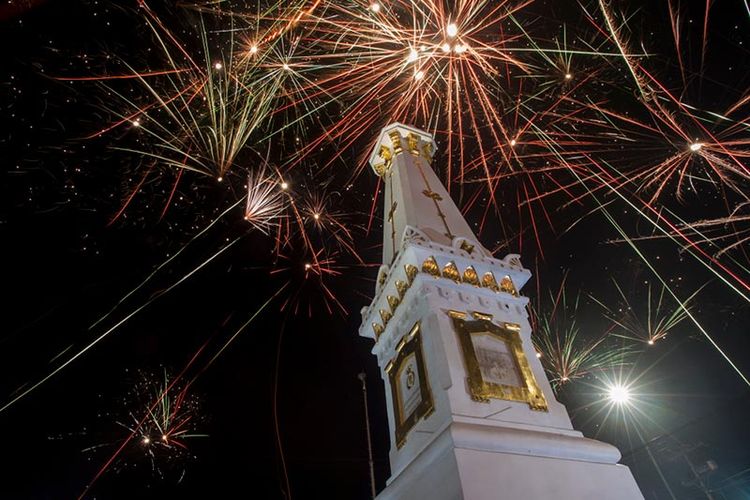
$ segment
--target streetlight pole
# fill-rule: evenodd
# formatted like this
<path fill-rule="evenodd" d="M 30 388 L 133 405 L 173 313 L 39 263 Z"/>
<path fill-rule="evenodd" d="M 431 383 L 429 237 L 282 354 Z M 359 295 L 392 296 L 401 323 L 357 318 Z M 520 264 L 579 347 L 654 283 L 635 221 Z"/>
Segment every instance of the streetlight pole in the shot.
<path fill-rule="evenodd" d="M 366 373 L 362 372 L 357 375 L 362 384 L 362 388 L 364 405 L 368 452 L 369 468 L 371 492 L 372 499 L 375 499 L 376 495 L 374 468 L 370 430 L 369 414 L 367 400 L 366 377 Z"/>

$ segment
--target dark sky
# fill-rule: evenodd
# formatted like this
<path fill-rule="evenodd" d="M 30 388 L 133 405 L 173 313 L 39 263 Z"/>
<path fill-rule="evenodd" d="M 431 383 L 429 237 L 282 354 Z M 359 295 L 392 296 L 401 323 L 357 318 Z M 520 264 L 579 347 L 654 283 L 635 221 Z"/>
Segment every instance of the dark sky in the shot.
<path fill-rule="evenodd" d="M 341 250 L 337 276 L 326 277 L 326 289 L 310 283 L 301 267 L 311 257 L 295 247 L 278 252 L 273 238 L 251 230 L 238 211 L 218 223 L 100 324 L 91 325 L 244 193 L 245 170 L 265 151 L 265 144 L 237 159 L 243 167 L 220 184 L 187 172 L 167 213 L 159 217 L 175 174 L 167 168 L 145 182 L 124 215 L 112 221 L 140 179 L 147 162 L 113 148 L 142 144 L 130 129 L 82 140 L 115 120 L 116 99 L 95 82 L 70 82 L 67 78 L 120 72 L 128 62 L 156 65 L 153 46 L 134 2 L 60 1 L 12 1 L 0 7 L 0 106 L 0 159 L 0 231 L 4 321 L 0 330 L 0 407 L 6 404 L 133 312 L 137 312 L 53 377 L 0 413 L 4 435 L 0 498 L 37 499 L 77 498 L 94 481 L 85 498 L 369 498 L 368 469 L 362 393 L 357 373 L 366 371 L 377 488 L 382 489 L 388 476 L 388 435 L 383 387 L 369 340 L 357 337 L 361 310 L 373 293 L 383 223 L 378 215 L 367 230 L 376 178 L 365 170 L 351 182 L 349 174 L 376 131 L 343 152 L 338 165 L 315 174 L 321 158 L 288 174 L 294 194 L 321 193 L 343 213 L 361 261 Z M 603 374 L 590 374 L 562 387 L 559 395 L 580 431 L 619 446 L 646 498 L 706 498 L 690 469 L 714 460 L 719 470 L 702 477 L 715 498 L 750 499 L 750 399 L 747 385 L 689 320 L 651 348 L 640 344 L 630 366 Z M 625 290 L 636 310 L 646 308 L 646 283 L 658 284 L 642 258 L 626 245 L 599 211 L 552 196 L 549 217 L 535 236 L 530 219 L 518 210 L 517 185 L 510 179 L 507 191 L 498 190 L 503 213 L 485 219 L 482 203 L 467 208 L 469 222 L 483 221 L 481 239 L 500 256 L 519 251 L 534 277 L 524 290 L 545 315 L 544 300 L 565 278 L 567 295 L 581 297 L 575 320 L 586 335 L 609 327 L 593 297 L 617 310 L 621 303 L 612 280 Z M 623 2 L 623 15 L 630 15 L 626 38 L 651 54 L 649 65 L 668 89 L 682 89 L 685 101 L 703 109 L 724 111 L 748 94 L 750 13 L 742 1 L 711 3 L 705 60 L 701 69 L 703 2 Z M 749 303 L 676 244 L 664 238 L 637 242 L 639 249 L 683 299 L 700 288 L 690 311 L 744 374 L 750 374 Z M 194 432 L 209 435 L 186 440 L 189 449 L 148 455 L 137 441 L 126 446 L 97 479 L 98 473 L 129 433 L 120 423 L 134 424 L 131 415 L 143 416 L 154 395 L 143 388 L 143 378 L 159 382 L 165 372 L 187 390 Z M 726 215 L 743 198 L 720 184 L 703 186 L 697 173 L 698 186 L 686 200 L 671 199 L 658 206 L 692 222 Z M 589 28 L 577 2 L 534 2 L 522 21 L 551 30 L 567 23 L 583 32 Z M 634 409 L 604 417 L 601 381 L 617 372 L 633 383 Z M 651 236 L 651 228 L 624 202 L 616 199 L 606 206 L 629 235 Z M 680 5 L 686 83 L 681 81 L 666 4 Z M 738 278 L 728 280 L 741 288 L 749 281 L 746 243 L 719 258 Z M 645 145 L 617 146 L 618 155 L 631 162 L 647 163 L 664 152 L 644 139 Z M 181 8 L 152 5 L 180 36 L 188 37 Z M 591 96 L 625 110 L 638 91 L 623 85 L 619 92 Z M 239 241 L 174 288 L 169 288 L 237 237 Z M 454 184 L 452 194 L 466 206 L 476 184 L 468 184 L 465 192 Z M 291 136 L 281 135 L 268 146 L 293 149 Z M 750 141 L 747 124 L 727 140 Z M 626 75 L 613 64 L 606 85 Z M 743 230 L 742 221 L 719 229 L 728 232 Z M 343 308 L 325 298 L 328 289 Z M 742 123 L 747 108 L 732 117 Z M 747 178 L 738 185 L 747 195 Z M 260 311 L 247 328 L 240 327 Z"/>

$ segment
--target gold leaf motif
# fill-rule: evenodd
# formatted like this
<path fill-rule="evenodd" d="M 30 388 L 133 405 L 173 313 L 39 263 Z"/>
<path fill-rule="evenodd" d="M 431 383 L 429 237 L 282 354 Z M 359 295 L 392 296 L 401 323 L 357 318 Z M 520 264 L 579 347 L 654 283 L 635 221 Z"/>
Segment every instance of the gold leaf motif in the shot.
<path fill-rule="evenodd" d="M 493 273 L 492 272 L 488 272 L 483 275 L 482 282 L 482 286 L 497 292 L 499 291 L 499 287 Z"/>
<path fill-rule="evenodd" d="M 517 291 L 510 277 L 506 275 L 502 279 L 500 283 L 500 291 L 511 294 L 515 297 L 519 296 L 518 295 Z"/>
<path fill-rule="evenodd" d="M 393 152 L 394 156 L 400 154 L 403 150 L 402 148 L 401 137 L 398 131 L 393 131 L 389 133 L 389 134 L 393 147 Z"/>
<path fill-rule="evenodd" d="M 463 282 L 476 286 L 480 286 L 480 282 L 477 274 L 473 266 L 468 266 L 465 270 L 463 274 Z"/>
<path fill-rule="evenodd" d="M 380 308 L 379 312 L 382 322 L 383 320 L 383 325 L 386 325 L 390 320 L 392 316 L 390 312 Z"/>
<path fill-rule="evenodd" d="M 472 315 L 475 319 L 480 320 L 492 321 L 493 317 L 493 315 L 476 311 L 472 311 Z"/>
<path fill-rule="evenodd" d="M 440 272 L 439 267 L 434 257 L 430 256 L 423 262 L 422 267 L 422 271 L 435 277 L 440 277 Z"/>
<path fill-rule="evenodd" d="M 384 330 L 383 326 L 373 321 L 372 326 L 375 336 L 376 341 L 378 340 L 380 335 L 382 334 Z"/>
<path fill-rule="evenodd" d="M 422 146 L 422 154 L 425 160 L 429 163 L 431 163 L 433 155 L 432 147 L 431 143 L 427 142 L 425 142 Z"/>
<path fill-rule="evenodd" d="M 387 218 L 388 222 L 392 222 L 398 206 L 397 202 L 394 201 L 389 211 Z"/>
<path fill-rule="evenodd" d="M 413 387 L 416 381 L 416 375 L 414 372 L 412 365 L 408 365 L 407 368 L 406 372 L 407 376 L 406 381 L 406 389 L 409 390 Z"/>
<path fill-rule="evenodd" d="M 379 156 L 383 161 L 373 166 L 375 170 L 377 175 L 381 177 L 385 176 L 389 171 L 391 167 L 393 154 L 390 148 L 384 145 L 380 146 Z"/>
<path fill-rule="evenodd" d="M 395 311 L 398 306 L 400 302 L 399 298 L 394 296 L 388 295 L 387 297 L 387 301 L 392 312 L 396 313 L 395 312 Z"/>
<path fill-rule="evenodd" d="M 380 146 L 379 156 L 386 162 L 390 162 L 392 159 L 393 154 L 392 153 L 391 149 L 384 145 Z"/>
<path fill-rule="evenodd" d="M 387 271 L 383 270 L 380 274 L 378 279 L 378 283 L 381 287 L 385 282 L 388 274 Z"/>
<path fill-rule="evenodd" d="M 465 251 L 470 254 L 472 253 L 475 247 L 474 245 L 469 243 L 465 240 L 463 240 L 460 246 L 461 250 Z"/>
<path fill-rule="evenodd" d="M 419 156 L 420 153 L 419 148 L 419 137 L 411 131 L 407 136 L 407 142 L 409 151 L 412 155 Z"/>
<path fill-rule="evenodd" d="M 442 196 L 439 194 L 433 191 L 426 189 L 422 191 L 423 195 L 435 201 L 442 201 Z"/>
<path fill-rule="evenodd" d="M 374 165 L 373 166 L 373 167 L 376 173 L 379 177 L 383 177 L 385 174 L 387 169 L 385 163 L 379 163 Z"/>
<path fill-rule="evenodd" d="M 450 317 L 460 319 L 466 319 L 467 316 L 465 312 L 453 310 L 446 311 Z"/>
<path fill-rule="evenodd" d="M 407 336 L 403 336 L 400 340 L 396 346 L 395 351 L 397 352 L 401 352 L 405 346 L 408 341 Z"/>
<path fill-rule="evenodd" d="M 461 277 L 458 269 L 455 263 L 451 261 L 447 263 L 443 270 L 442 275 L 446 278 L 450 279 L 457 283 L 461 281 Z"/>
<path fill-rule="evenodd" d="M 415 278 L 418 273 L 418 271 L 417 267 L 411 264 L 406 264 L 404 267 L 408 282 L 409 286 L 412 284 Z"/>
<path fill-rule="evenodd" d="M 402 300 L 408 290 L 409 286 L 404 282 L 400 280 L 396 280 L 395 282 L 395 286 L 398 292 L 400 300 L 401 298 Z"/>

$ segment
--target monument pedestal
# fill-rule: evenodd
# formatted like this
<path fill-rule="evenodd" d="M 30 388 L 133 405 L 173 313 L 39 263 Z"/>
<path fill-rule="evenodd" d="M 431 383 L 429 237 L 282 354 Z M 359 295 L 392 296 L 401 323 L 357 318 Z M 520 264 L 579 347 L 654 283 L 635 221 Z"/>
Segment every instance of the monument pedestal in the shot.
<path fill-rule="evenodd" d="M 426 499 L 435 500 L 522 500 L 545 499 L 574 500 L 630 500 L 643 498 L 628 468 L 616 463 L 620 456 L 616 448 L 578 435 L 552 434 L 509 428 L 482 429 L 477 425 L 455 422 L 449 426 L 396 477 L 392 477 L 386 488 L 377 496 L 378 500 Z"/>

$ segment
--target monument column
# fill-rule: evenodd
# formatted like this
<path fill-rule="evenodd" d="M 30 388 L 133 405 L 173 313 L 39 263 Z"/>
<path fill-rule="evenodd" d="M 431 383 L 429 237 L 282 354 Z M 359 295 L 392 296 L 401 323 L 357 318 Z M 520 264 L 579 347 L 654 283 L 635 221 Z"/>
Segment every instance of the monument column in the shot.
<path fill-rule="evenodd" d="M 383 128 L 369 162 L 385 184 L 383 258 L 372 303 L 363 309 L 360 335 L 372 338 L 385 387 L 389 419 L 391 477 L 378 499 L 593 499 L 643 499 L 628 468 L 617 464 L 621 454 L 614 446 L 586 438 L 573 429 L 565 407 L 556 400 L 531 343 L 526 298 L 517 293 L 531 276 L 515 253 L 498 260 L 481 245 L 430 165 L 435 146 L 432 136 L 420 130 L 396 123 Z"/>

